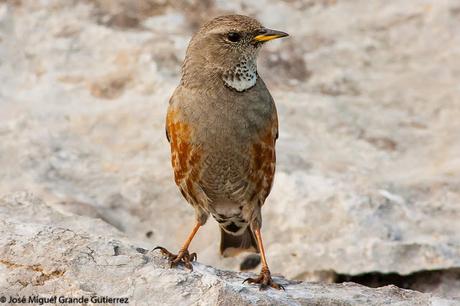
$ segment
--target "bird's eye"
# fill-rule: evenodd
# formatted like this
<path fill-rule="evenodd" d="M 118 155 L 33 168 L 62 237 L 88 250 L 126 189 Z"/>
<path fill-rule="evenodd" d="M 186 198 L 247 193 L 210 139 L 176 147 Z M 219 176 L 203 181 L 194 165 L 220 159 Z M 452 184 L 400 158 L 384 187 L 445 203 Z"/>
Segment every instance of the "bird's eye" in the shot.
<path fill-rule="evenodd" d="M 241 37 L 240 34 L 239 34 L 235 32 L 231 32 L 227 34 L 227 39 L 232 42 L 237 42 L 239 41 Z"/>

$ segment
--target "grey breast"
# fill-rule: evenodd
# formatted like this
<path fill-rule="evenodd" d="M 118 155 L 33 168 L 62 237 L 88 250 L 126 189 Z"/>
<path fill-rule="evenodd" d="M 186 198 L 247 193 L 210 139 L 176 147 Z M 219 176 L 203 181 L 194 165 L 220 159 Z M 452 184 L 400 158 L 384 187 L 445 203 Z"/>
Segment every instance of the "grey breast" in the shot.
<path fill-rule="evenodd" d="M 197 133 L 197 140 L 205 151 L 201 184 L 203 189 L 212 202 L 229 201 L 240 203 L 244 200 L 248 176 L 250 172 L 251 153 L 252 147 L 257 140 L 260 133 L 264 131 L 271 122 L 272 115 L 275 110 L 273 100 L 261 79 L 255 87 L 246 92 L 240 93 L 229 90 L 225 88 L 220 95 L 216 95 L 213 99 L 207 99 L 202 108 L 200 129 Z"/>

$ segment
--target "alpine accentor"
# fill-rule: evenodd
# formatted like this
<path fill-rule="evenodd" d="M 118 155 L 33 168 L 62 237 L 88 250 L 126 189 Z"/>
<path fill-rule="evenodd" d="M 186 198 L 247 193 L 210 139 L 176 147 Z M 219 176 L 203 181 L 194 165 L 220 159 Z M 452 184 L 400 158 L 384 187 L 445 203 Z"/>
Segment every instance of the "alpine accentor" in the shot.
<path fill-rule="evenodd" d="M 259 283 L 261 290 L 270 286 L 279 290 L 282 286 L 272 281 L 265 255 L 260 231 L 262 223 L 261 208 L 271 189 L 275 170 L 275 143 L 278 136 L 277 112 L 273 99 L 257 71 L 256 63 L 258 52 L 264 42 L 289 35 L 285 33 L 265 28 L 257 20 L 241 15 L 229 15 L 215 18 L 202 26 L 189 43 L 182 69 L 182 80 L 170 99 L 166 122 L 166 134 L 171 146 L 172 165 L 174 170 L 175 181 L 183 195 L 195 210 L 197 223 L 176 256 L 162 247 L 156 247 L 170 258 L 171 267 L 181 263 L 192 270 L 191 262 L 196 258 L 196 254 L 187 252 L 189 245 L 200 226 L 204 225 L 210 213 L 217 220 L 221 229 L 221 240 L 220 251 L 225 256 L 232 256 L 243 250 L 261 252 L 262 269 L 259 277 L 246 279 L 250 283 Z"/>

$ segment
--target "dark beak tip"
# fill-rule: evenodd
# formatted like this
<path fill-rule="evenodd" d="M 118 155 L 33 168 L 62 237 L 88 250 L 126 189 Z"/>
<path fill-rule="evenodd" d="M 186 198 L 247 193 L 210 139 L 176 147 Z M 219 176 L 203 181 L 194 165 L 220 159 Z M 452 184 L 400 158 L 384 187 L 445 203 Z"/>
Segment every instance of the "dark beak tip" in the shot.
<path fill-rule="evenodd" d="M 291 36 L 288 33 L 281 31 L 269 29 L 264 29 L 267 31 L 263 34 L 268 35 L 275 35 L 281 38 L 282 37 L 286 37 Z"/>

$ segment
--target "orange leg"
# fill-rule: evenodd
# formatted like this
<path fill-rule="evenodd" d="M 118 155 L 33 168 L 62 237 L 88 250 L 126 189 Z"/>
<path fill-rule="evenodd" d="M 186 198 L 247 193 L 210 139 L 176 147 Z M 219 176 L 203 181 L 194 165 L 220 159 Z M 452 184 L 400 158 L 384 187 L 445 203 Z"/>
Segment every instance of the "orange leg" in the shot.
<path fill-rule="evenodd" d="M 163 254 L 167 256 L 170 262 L 171 268 L 176 266 L 181 263 L 185 265 L 188 269 L 193 270 L 191 262 L 197 259 L 196 253 L 189 253 L 188 248 L 190 244 L 198 230 L 201 226 L 201 224 L 197 222 L 195 226 L 185 241 L 183 245 L 180 249 L 177 255 L 170 252 L 164 248 L 160 246 L 155 247 L 153 250 L 160 249 Z"/>
<path fill-rule="evenodd" d="M 269 286 L 276 289 L 285 289 L 282 285 L 276 283 L 272 280 L 270 271 L 267 262 L 264 248 L 260 231 L 260 229 L 253 230 L 254 231 L 258 245 L 259 250 L 261 255 L 262 267 L 261 272 L 258 278 L 248 278 L 243 281 L 243 283 L 247 281 L 250 283 L 255 283 L 260 284 L 260 290 L 265 290 Z"/>

